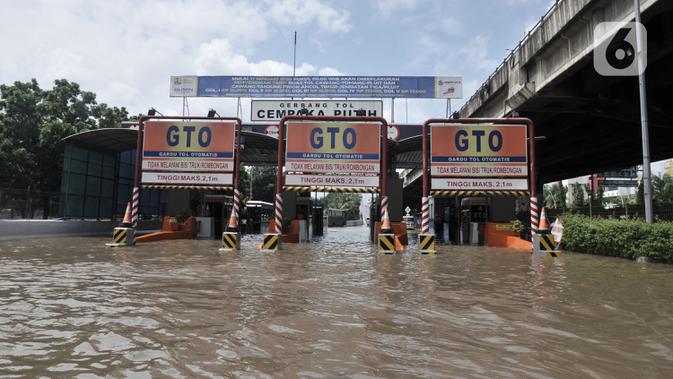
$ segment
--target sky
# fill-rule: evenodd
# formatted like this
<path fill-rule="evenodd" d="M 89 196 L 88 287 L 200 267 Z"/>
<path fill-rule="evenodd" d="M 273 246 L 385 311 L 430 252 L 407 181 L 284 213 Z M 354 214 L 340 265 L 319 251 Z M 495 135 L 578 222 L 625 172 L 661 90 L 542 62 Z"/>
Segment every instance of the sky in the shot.
<path fill-rule="evenodd" d="M 111 1 L 93 0 L 3 0 L 3 21 L 0 26 L 3 41 L 0 45 L 0 84 L 37 79 L 42 88 L 50 88 L 54 80 L 63 78 L 79 83 L 82 89 L 95 92 L 99 101 L 115 106 L 125 106 L 131 114 L 145 113 L 152 106 L 164 114 L 182 114 L 182 99 L 168 97 L 170 75 L 292 75 L 294 30 L 298 32 L 297 75 L 381 75 L 462 76 L 464 80 L 464 96 L 468 98 L 506 56 L 509 51 L 551 6 L 552 0 L 183 0 Z M 445 100 L 413 99 L 395 102 L 395 121 L 416 123 L 446 114 Z M 193 98 L 189 100 L 190 115 L 205 115 L 210 107 L 222 115 L 236 115 L 236 99 Z M 242 102 L 244 120 L 249 119 L 249 98 Z M 453 100 L 452 109 L 457 110 L 465 100 Z M 390 120 L 390 105 L 387 101 L 385 116 Z"/>
<path fill-rule="evenodd" d="M 555 0 L 175 0 L 7 0 L 2 2 L 3 21 L 0 25 L 0 85 L 37 78 L 42 88 L 51 88 L 55 79 L 66 79 L 79 83 L 82 89 L 95 92 L 98 100 L 112 106 L 125 106 L 131 114 L 146 113 L 150 106 L 167 115 L 182 114 L 182 99 L 169 97 L 169 83 L 171 75 L 292 75 L 293 35 L 297 30 L 297 75 L 322 75 L 463 76 L 464 98 L 468 99 L 504 59 L 509 52 L 550 8 Z M 395 101 L 395 116 L 392 120 L 390 100 L 384 101 L 384 117 L 390 121 L 420 123 L 429 118 L 446 116 L 446 100 L 410 99 Z M 221 116 L 237 116 L 236 100 L 224 98 L 190 98 L 189 115 L 204 115 L 213 107 Z M 250 99 L 243 99 L 241 116 L 245 122 L 250 119 Z M 452 100 L 452 110 L 458 110 L 463 100 Z M 662 173 L 663 163 L 653 166 L 655 174 Z"/>

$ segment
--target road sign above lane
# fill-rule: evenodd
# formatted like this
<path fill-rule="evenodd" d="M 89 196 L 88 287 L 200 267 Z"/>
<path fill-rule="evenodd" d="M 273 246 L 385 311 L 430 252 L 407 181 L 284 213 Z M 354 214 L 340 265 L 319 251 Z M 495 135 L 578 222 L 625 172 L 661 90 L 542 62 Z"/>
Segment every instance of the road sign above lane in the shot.
<path fill-rule="evenodd" d="M 295 76 L 173 76 L 170 83 L 170 97 L 238 97 L 261 98 L 436 98 L 453 99 L 462 98 L 462 77 L 456 76 Z"/>
<path fill-rule="evenodd" d="M 348 100 L 251 100 L 251 121 L 255 122 L 264 121 L 280 121 L 284 116 L 301 114 L 311 116 L 337 116 L 341 117 L 348 116 L 360 116 L 359 112 L 363 112 L 362 116 L 373 117 L 382 117 L 383 111 L 383 105 L 381 100 L 360 100 L 356 101 Z"/>

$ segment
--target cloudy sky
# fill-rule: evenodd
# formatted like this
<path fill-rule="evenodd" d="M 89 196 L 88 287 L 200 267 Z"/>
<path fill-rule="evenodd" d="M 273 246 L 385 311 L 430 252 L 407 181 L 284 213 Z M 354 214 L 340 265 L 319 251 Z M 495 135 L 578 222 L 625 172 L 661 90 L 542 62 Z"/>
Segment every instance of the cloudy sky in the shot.
<path fill-rule="evenodd" d="M 177 75 L 291 75 L 293 32 L 298 31 L 297 75 L 459 75 L 464 77 L 466 98 L 489 75 L 524 34 L 548 9 L 552 0 L 191 0 L 139 1 L 65 0 L 3 0 L 3 21 L 0 26 L 3 42 L 0 46 L 0 84 L 37 79 L 43 88 L 49 88 L 55 79 L 65 78 L 79 83 L 83 89 L 95 92 L 100 102 L 127 107 L 131 113 L 141 113 L 153 106 L 165 114 L 179 114 L 182 109 L 181 99 L 169 98 L 169 76 Z M 396 121 L 418 122 L 445 113 L 445 102 L 438 100 L 409 100 L 407 107 L 401 100 L 396 102 Z M 211 106 L 223 115 L 236 115 L 235 99 L 190 99 L 191 115 L 204 115 Z M 249 101 L 243 101 L 243 118 L 249 118 Z M 453 103 L 456 109 L 463 101 Z"/>

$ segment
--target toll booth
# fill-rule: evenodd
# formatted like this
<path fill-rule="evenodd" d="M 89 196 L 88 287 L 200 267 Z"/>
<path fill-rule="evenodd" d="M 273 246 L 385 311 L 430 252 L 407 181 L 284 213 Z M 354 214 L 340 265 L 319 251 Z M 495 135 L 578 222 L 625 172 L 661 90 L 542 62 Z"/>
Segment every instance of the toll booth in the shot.
<path fill-rule="evenodd" d="M 485 224 L 488 220 L 489 202 L 489 198 L 475 197 L 461 199 L 460 228 L 460 235 L 459 240 L 461 244 L 483 245 L 484 241 Z"/>
<path fill-rule="evenodd" d="M 250 200 L 245 203 L 242 211 L 241 222 L 242 226 L 241 227 L 242 233 L 251 234 L 262 234 L 267 232 L 269 220 L 273 219 L 274 207 L 273 203 L 257 200 Z"/>
<path fill-rule="evenodd" d="M 322 205 L 312 198 L 310 193 L 306 193 L 304 194 L 298 194 L 296 198 L 295 211 L 296 219 L 299 220 L 299 238 L 300 242 L 306 242 L 315 237 L 319 237 L 323 236 L 327 225 L 325 218 L 324 218 L 327 212 Z"/>
<path fill-rule="evenodd" d="M 324 235 L 324 209 L 322 205 L 318 204 L 313 204 L 311 212 L 311 228 L 312 234 L 311 232 L 312 237 L 319 237 Z"/>
<path fill-rule="evenodd" d="M 438 242 L 449 244 L 452 243 L 459 243 L 460 217 L 461 212 L 459 199 L 453 198 L 445 198 L 442 197 L 433 199 L 434 204 L 431 216 L 433 221 L 432 225 L 433 225 L 436 237 Z"/>
<path fill-rule="evenodd" d="M 220 194 L 205 194 L 203 200 L 204 204 L 203 217 L 212 219 L 212 224 L 211 226 L 215 240 L 221 238 L 222 233 L 225 229 L 227 225 L 228 217 L 231 211 L 232 201 L 232 196 Z"/>

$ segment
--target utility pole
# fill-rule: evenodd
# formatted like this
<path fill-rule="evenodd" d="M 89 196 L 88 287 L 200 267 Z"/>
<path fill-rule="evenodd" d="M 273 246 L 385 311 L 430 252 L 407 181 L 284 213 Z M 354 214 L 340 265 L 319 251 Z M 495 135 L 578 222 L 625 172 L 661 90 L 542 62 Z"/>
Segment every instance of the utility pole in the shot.
<path fill-rule="evenodd" d="M 648 115 L 647 100 L 646 79 L 644 69 L 639 75 L 639 89 L 641 121 L 643 160 L 643 179 L 644 199 L 646 223 L 653 224 L 652 196 L 650 154 L 649 147 Z M 642 36 L 639 26 L 641 22 L 640 1 L 634 0 L 635 17 L 636 25 L 636 57 L 639 73 L 644 66 L 642 47 Z"/>
<path fill-rule="evenodd" d="M 297 39 L 297 31 L 295 31 L 294 34 L 294 43 L 293 62 L 293 78 L 296 74 L 296 57 Z"/>

